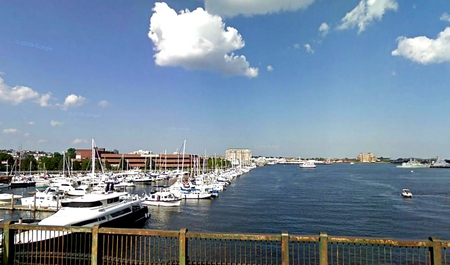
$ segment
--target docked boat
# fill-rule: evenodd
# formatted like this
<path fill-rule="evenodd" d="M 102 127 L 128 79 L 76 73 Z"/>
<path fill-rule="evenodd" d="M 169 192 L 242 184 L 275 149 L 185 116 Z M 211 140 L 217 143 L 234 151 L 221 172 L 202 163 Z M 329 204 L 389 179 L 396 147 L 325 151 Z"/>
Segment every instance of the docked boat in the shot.
<path fill-rule="evenodd" d="M 137 196 L 131 196 L 126 192 L 114 192 L 111 184 L 108 190 L 103 193 L 91 193 L 74 199 L 66 200 L 61 202 L 61 209 L 54 214 L 40 221 L 37 225 L 58 226 L 75 226 L 90 227 L 97 225 L 104 227 L 131 228 L 138 228 L 143 227 L 150 216 L 148 211 L 148 207 L 142 204 L 142 200 Z M 69 234 L 69 231 L 62 235 L 56 231 L 51 231 L 29 230 L 16 235 L 15 240 L 17 244 L 43 241 Z"/>
<path fill-rule="evenodd" d="M 407 162 L 404 162 L 400 165 L 395 166 L 398 168 L 429 168 L 430 166 L 430 164 L 425 164 L 420 162 L 415 159 L 411 159 Z"/>
<path fill-rule="evenodd" d="M 401 195 L 405 198 L 412 198 L 413 196 L 412 192 L 408 189 L 402 189 L 402 191 Z"/>
<path fill-rule="evenodd" d="M 180 206 L 181 202 L 181 198 L 179 198 L 173 193 L 169 191 L 163 190 L 152 193 L 149 195 L 144 196 L 142 204 L 149 206 L 173 207 Z"/>
<path fill-rule="evenodd" d="M 12 194 L 8 193 L 0 193 L 0 204 L 11 203 L 11 201 L 13 198 L 15 202 L 18 201 L 24 197 L 21 195 Z"/>
<path fill-rule="evenodd" d="M 77 187 L 76 186 L 73 190 L 69 190 L 67 193 L 67 195 L 72 196 L 82 196 L 86 195 L 89 187 L 88 185 L 81 185 Z"/>
<path fill-rule="evenodd" d="M 48 208 L 59 209 L 61 206 L 61 201 L 64 200 L 64 194 L 63 194 L 56 189 L 55 189 L 51 187 L 47 187 L 44 191 L 39 191 L 38 189 L 34 195 L 35 196 L 21 198 L 21 203 L 22 205 L 39 209 L 42 208 Z"/>
<path fill-rule="evenodd" d="M 309 160 L 307 161 L 306 161 L 302 163 L 299 164 L 299 167 L 302 168 L 316 168 L 316 164 L 313 162 L 315 161 Z"/>

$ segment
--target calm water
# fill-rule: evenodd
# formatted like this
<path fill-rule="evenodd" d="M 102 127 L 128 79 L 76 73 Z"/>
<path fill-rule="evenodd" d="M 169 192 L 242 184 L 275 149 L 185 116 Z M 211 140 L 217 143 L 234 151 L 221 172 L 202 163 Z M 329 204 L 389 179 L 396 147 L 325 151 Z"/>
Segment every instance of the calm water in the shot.
<path fill-rule="evenodd" d="M 175 230 L 186 228 L 193 231 L 258 233 L 279 233 L 286 231 L 292 234 L 313 235 L 323 232 L 337 236 L 386 237 L 424 240 L 431 236 L 450 240 L 450 169 L 411 169 L 400 169 L 391 164 L 337 164 L 320 166 L 315 169 L 301 169 L 296 165 L 279 165 L 257 168 L 235 180 L 219 197 L 211 200 L 185 200 L 179 208 L 166 208 L 150 207 L 152 217 L 147 223 L 146 228 Z M 19 215 L 30 217 L 31 213 L 7 211 L 3 213 L 7 219 L 17 219 Z M 410 188 L 414 195 L 413 199 L 405 199 L 400 196 L 401 188 Z M 139 193 L 151 187 L 142 185 L 129 190 Z M 13 189 L 13 193 L 27 193 L 26 189 Z M 36 218 L 43 218 L 46 214 L 38 213 Z"/>

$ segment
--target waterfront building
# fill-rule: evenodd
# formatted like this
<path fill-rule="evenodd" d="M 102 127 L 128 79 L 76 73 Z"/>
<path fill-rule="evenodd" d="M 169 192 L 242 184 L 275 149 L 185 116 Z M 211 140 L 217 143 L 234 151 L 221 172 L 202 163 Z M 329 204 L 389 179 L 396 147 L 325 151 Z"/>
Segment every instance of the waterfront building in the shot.
<path fill-rule="evenodd" d="M 121 154 L 111 151 L 106 151 L 105 148 L 96 148 L 95 155 L 96 159 L 100 159 L 103 163 L 107 161 L 113 168 L 117 168 L 121 165 L 123 165 L 125 169 L 142 168 L 162 170 L 180 169 L 189 169 L 195 166 L 201 168 L 202 168 L 204 158 L 197 155 L 187 154 L 184 155 L 175 153 L 176 154 L 154 154 L 143 152 L 144 153 Z M 76 149 L 76 156 L 75 160 L 81 161 L 86 159 L 90 160 L 92 155 L 92 149 Z"/>
<path fill-rule="evenodd" d="M 357 156 L 357 160 L 362 163 L 369 163 L 376 162 L 377 160 L 377 158 L 371 153 L 361 153 Z"/>
<path fill-rule="evenodd" d="M 245 165 L 249 165 L 251 164 L 252 156 L 252 152 L 250 149 L 244 148 L 232 148 L 226 150 L 226 154 L 225 158 L 230 161 L 234 165 L 240 165 L 238 164 Z"/>

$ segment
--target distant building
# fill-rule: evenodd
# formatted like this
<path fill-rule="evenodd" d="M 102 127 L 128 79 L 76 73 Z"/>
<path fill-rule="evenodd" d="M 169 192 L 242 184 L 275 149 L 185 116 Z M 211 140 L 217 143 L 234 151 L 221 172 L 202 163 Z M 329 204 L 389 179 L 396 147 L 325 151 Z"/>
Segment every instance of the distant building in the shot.
<path fill-rule="evenodd" d="M 377 158 L 371 153 L 362 153 L 358 155 L 356 160 L 357 160 L 362 163 L 369 163 L 376 162 L 377 160 Z"/>
<path fill-rule="evenodd" d="M 250 165 L 251 163 L 252 156 L 252 152 L 250 149 L 242 148 L 233 148 L 231 149 L 227 149 L 225 158 L 230 161 L 234 165 L 242 164 L 245 165 Z"/>
<path fill-rule="evenodd" d="M 106 151 L 105 148 L 97 148 L 95 157 L 103 162 L 107 161 L 114 168 L 118 168 L 122 164 L 124 168 L 128 167 L 128 169 L 137 168 L 149 168 L 161 170 L 170 169 L 189 169 L 195 166 L 203 165 L 203 158 L 196 155 L 185 154 L 183 159 L 183 154 L 117 154 L 112 151 Z M 86 159 L 90 160 L 92 156 L 92 149 L 76 149 L 76 156 L 75 160 L 81 161 Z"/>

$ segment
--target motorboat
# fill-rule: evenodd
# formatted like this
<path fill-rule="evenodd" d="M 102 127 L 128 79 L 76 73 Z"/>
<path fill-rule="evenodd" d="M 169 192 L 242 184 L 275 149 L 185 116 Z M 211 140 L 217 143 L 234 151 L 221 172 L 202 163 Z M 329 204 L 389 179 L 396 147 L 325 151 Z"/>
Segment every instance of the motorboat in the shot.
<path fill-rule="evenodd" d="M 430 164 L 425 164 L 420 162 L 415 159 L 411 159 L 407 162 L 404 162 L 400 165 L 395 166 L 398 168 L 429 168 L 430 166 Z"/>
<path fill-rule="evenodd" d="M 302 168 L 316 168 L 316 163 L 315 165 L 314 161 L 310 160 L 308 160 L 304 162 L 299 164 L 299 167 Z"/>
<path fill-rule="evenodd" d="M 24 197 L 21 195 L 19 195 L 7 193 L 0 193 L 0 203 L 11 203 L 12 198 L 15 201 L 19 201 Z"/>
<path fill-rule="evenodd" d="M 83 184 L 81 185 L 76 187 L 72 190 L 69 190 L 67 193 L 67 195 L 72 196 L 82 196 L 86 195 L 89 187 L 88 185 Z"/>
<path fill-rule="evenodd" d="M 402 191 L 401 195 L 405 198 L 412 198 L 413 196 L 412 192 L 408 189 L 402 189 Z"/>
<path fill-rule="evenodd" d="M 90 193 L 78 198 L 61 201 L 61 209 L 54 214 L 37 223 L 37 225 L 48 226 L 71 226 L 92 227 L 96 225 L 103 227 L 132 228 L 138 228 L 143 227 L 150 216 L 148 211 L 148 207 L 142 204 L 142 200 L 137 195 L 132 196 L 127 192 L 114 192 L 112 183 L 104 193 Z M 29 230 L 18 234 L 15 237 L 16 244 L 38 242 L 70 234 L 69 232 L 51 231 Z"/>
<path fill-rule="evenodd" d="M 163 191 L 158 191 L 144 196 L 142 204 L 145 205 L 150 206 L 154 206 L 173 207 L 180 206 L 181 202 L 181 198 L 178 197 L 173 193 L 167 190 L 161 190 Z"/>
<path fill-rule="evenodd" d="M 48 208 L 59 209 L 61 206 L 61 201 L 64 200 L 64 194 L 60 192 L 56 189 L 51 187 L 47 187 L 44 191 L 37 190 L 34 196 L 21 198 L 21 203 L 22 205 L 39 209 L 42 208 Z"/>

